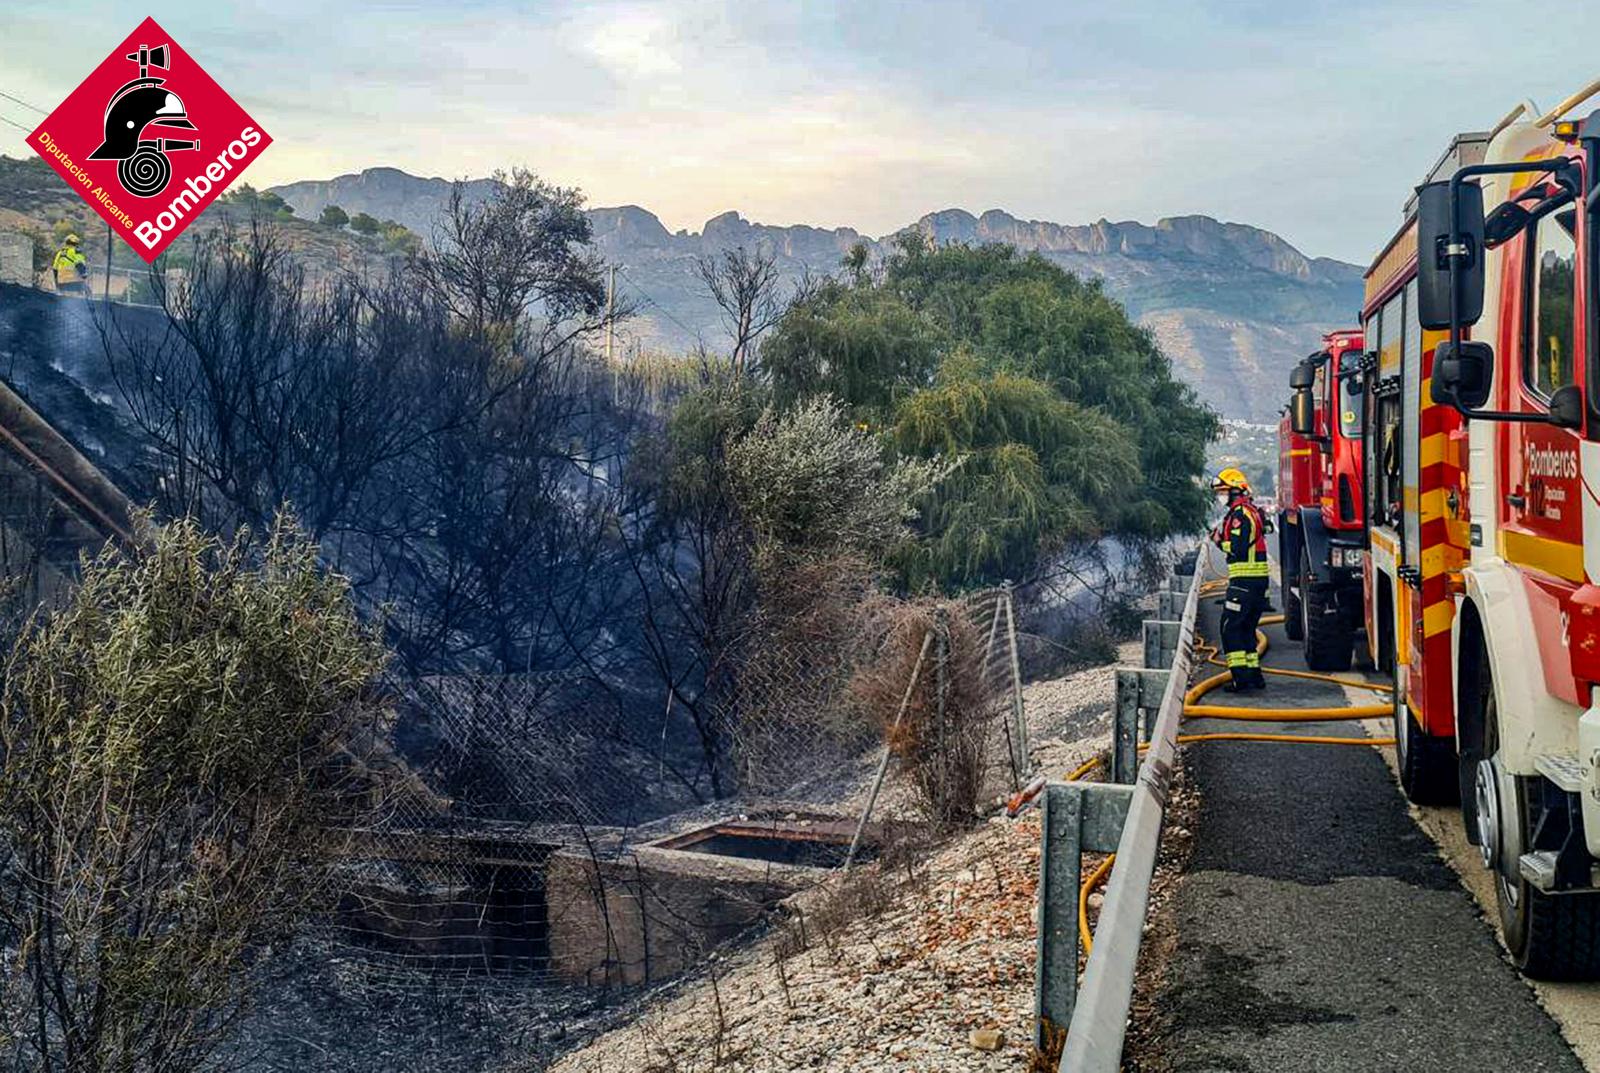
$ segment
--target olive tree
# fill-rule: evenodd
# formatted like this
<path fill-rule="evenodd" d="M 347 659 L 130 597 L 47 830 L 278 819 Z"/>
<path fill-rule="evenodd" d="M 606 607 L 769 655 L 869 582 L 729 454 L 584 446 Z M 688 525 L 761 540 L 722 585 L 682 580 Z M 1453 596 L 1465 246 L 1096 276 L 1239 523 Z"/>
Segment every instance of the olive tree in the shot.
<path fill-rule="evenodd" d="M 8 965 L 0 981 L 0 1041 L 13 1052 L 14 1069 L 145 1072 L 189 1070 L 217 1061 L 218 1048 L 248 997 L 248 971 L 257 950 L 327 903 L 333 865 L 343 857 L 341 833 L 359 826 L 379 804 L 381 780 L 367 750 L 382 728 L 372 682 L 384 663 L 381 648 L 352 611 L 344 581 L 319 569 L 315 550 L 281 520 L 253 551 L 242 537 L 226 545 L 181 520 L 124 554 L 110 549 L 85 567 L 81 586 L 64 606 L 21 631 L 6 661 L 0 704 L 0 937 Z"/>

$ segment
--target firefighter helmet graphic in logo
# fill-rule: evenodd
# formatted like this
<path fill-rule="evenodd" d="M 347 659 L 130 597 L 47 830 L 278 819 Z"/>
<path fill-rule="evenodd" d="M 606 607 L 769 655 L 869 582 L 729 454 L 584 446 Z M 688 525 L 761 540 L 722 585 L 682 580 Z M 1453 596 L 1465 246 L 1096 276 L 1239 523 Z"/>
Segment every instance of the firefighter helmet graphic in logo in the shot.
<path fill-rule="evenodd" d="M 149 76 L 150 67 L 166 71 L 169 64 L 168 46 L 148 48 L 142 43 L 136 51 L 125 56 L 139 65 L 139 77 L 123 85 L 111 99 L 105 111 L 103 143 L 89 156 L 90 160 L 117 160 L 117 178 L 128 193 L 141 198 L 155 197 L 165 189 L 172 176 L 172 165 L 166 154 L 171 151 L 200 149 L 199 140 L 176 140 L 164 137 L 144 138 L 146 128 L 155 127 L 195 130 L 179 97 L 165 87 L 165 79 Z"/>

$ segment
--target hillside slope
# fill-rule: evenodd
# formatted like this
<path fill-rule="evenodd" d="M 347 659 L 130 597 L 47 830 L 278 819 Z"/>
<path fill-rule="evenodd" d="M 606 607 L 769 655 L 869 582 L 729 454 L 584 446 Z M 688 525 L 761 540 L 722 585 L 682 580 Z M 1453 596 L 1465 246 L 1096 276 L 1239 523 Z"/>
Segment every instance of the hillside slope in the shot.
<path fill-rule="evenodd" d="M 909 225 L 939 242 L 999 242 L 1037 253 L 1078 274 L 1103 280 L 1107 290 L 1153 331 L 1184 377 L 1227 417 L 1272 420 L 1281 405 L 1289 366 L 1314 347 L 1322 331 L 1353 324 L 1361 297 L 1360 268 L 1330 259 L 1308 257 L 1276 234 L 1257 228 L 1196 215 L 1162 219 L 1153 225 L 1102 220 L 1084 226 L 1020 219 L 997 209 L 974 215 L 959 208 L 926 214 Z M 878 257 L 886 256 L 892 235 L 875 239 L 848 227 L 777 226 L 751 222 L 732 211 L 709 219 L 699 232 L 670 231 L 647 209 L 630 205 L 590 210 L 597 246 L 605 258 L 620 266 L 619 291 L 640 307 L 630 340 L 643 348 L 682 350 L 702 342 L 715 349 L 725 337 L 717 310 L 705 295 L 692 266 L 697 255 L 739 245 L 772 249 L 787 278 L 835 271 L 843 254 L 859 241 Z M 372 168 L 357 174 L 272 188 L 303 217 L 313 217 L 329 204 L 399 221 L 426 236 L 451 187 L 445 179 L 416 177 L 392 168 Z M 493 181 L 475 180 L 468 183 L 468 197 L 485 197 Z"/>

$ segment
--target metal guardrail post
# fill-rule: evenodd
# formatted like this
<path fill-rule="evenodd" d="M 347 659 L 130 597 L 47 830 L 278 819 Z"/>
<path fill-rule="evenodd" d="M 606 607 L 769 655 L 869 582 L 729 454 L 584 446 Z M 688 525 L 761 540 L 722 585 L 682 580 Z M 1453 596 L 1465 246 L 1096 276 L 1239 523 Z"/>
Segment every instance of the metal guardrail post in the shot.
<path fill-rule="evenodd" d="M 1143 624 L 1143 640 L 1144 664 L 1146 668 L 1160 669 L 1170 666 L 1176 654 L 1179 639 L 1181 623 L 1177 621 L 1145 620 Z"/>
<path fill-rule="evenodd" d="M 1171 671 L 1164 669 L 1118 669 L 1118 675 L 1125 673 L 1133 676 L 1137 685 L 1137 707 L 1140 718 L 1140 741 L 1148 742 L 1152 735 L 1155 722 Z"/>
<path fill-rule="evenodd" d="M 1131 784 L 1136 777 L 1140 689 L 1138 672 L 1119 668 L 1115 673 L 1115 700 L 1113 712 L 1111 783 Z"/>
<path fill-rule="evenodd" d="M 1083 852 L 1110 853 L 1118 844 L 1133 787 L 1110 784 L 1051 782 L 1042 791 L 1042 839 L 1039 886 L 1040 914 L 1036 948 L 1035 1027 L 1036 1046 L 1044 1047 L 1046 1025 L 1065 1026 L 1073 1013 L 1077 991 L 1077 964 L 1080 947 L 1077 923 L 1078 892 L 1082 881 L 1082 856 Z"/>
<path fill-rule="evenodd" d="M 1191 667 L 1201 571 L 1197 569 L 1193 576 L 1173 580 L 1174 592 L 1180 585 L 1188 590 L 1180 622 L 1174 622 L 1173 655 L 1146 755 L 1133 786 L 1122 791 L 1128 795 L 1128 809 L 1116 847 L 1117 861 L 1109 876 L 1089 958 L 1074 1003 L 1058 1070 L 1074 1073 L 1116 1073 L 1121 1067 L 1121 1057 L 1165 806 L 1169 798 L 1183 698 Z M 1152 632 L 1159 647 L 1166 624 L 1146 624 L 1146 653 L 1151 653 Z M 1051 900 L 1041 882 L 1041 943 L 1046 919 L 1043 909 Z M 1041 881 L 1049 849 L 1048 841 L 1041 853 Z M 1053 964 L 1061 972 L 1059 955 Z"/>

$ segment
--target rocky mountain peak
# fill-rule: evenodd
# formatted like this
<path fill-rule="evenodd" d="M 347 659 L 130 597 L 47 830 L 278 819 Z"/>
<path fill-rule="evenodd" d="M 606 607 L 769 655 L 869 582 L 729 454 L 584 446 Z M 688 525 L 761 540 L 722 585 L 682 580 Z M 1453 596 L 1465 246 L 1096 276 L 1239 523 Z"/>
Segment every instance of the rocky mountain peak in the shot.
<path fill-rule="evenodd" d="M 664 245 L 671 241 L 672 236 L 656 215 L 636 205 L 627 205 L 616 207 L 592 209 L 588 214 L 596 242 L 612 242 L 626 244 Z"/>
<path fill-rule="evenodd" d="M 1272 231 L 1197 214 L 1167 216 L 1152 224 L 1105 219 L 1078 225 L 1020 218 L 997 207 L 975 214 L 955 206 L 924 215 L 909 226 L 939 243 L 1000 243 L 1040 255 L 1083 277 L 1096 279 L 1155 335 L 1183 376 L 1225 415 L 1269 420 L 1281 406 L 1287 370 L 1327 329 L 1350 326 L 1361 295 L 1361 268 L 1331 259 L 1309 258 Z M 642 312 L 627 329 L 640 346 L 679 350 L 697 345 L 718 346 L 722 321 L 694 271 L 694 257 L 737 246 L 772 250 L 786 279 L 836 272 L 845 253 L 859 241 L 878 259 L 890 254 L 887 238 L 874 240 L 851 228 L 761 224 L 731 210 L 709 218 L 699 232 L 670 233 L 657 216 L 636 204 L 589 209 L 596 247 L 604 259 L 624 267 L 618 286 L 635 298 Z M 397 221 L 427 236 L 452 187 L 445 179 L 415 177 L 393 168 L 374 168 L 352 175 L 273 188 L 304 217 L 314 218 L 327 203 Z M 488 196 L 494 180 L 469 181 L 468 197 Z"/>

